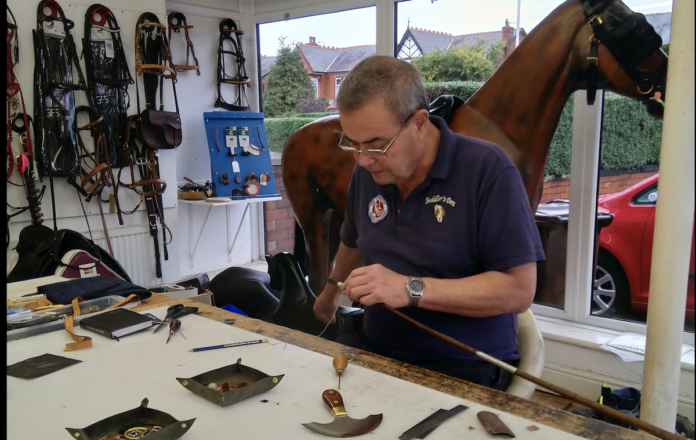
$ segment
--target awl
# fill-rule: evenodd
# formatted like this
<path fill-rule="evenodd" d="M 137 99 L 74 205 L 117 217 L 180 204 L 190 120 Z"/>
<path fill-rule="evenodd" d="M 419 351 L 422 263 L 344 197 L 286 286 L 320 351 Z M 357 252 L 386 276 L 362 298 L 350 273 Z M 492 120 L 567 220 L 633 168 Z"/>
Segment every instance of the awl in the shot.
<path fill-rule="evenodd" d="M 333 360 L 333 366 L 339 379 L 338 384 L 338 389 L 340 390 L 341 377 L 344 373 L 347 367 L 348 363 L 346 356 L 342 355 L 336 355 Z"/>

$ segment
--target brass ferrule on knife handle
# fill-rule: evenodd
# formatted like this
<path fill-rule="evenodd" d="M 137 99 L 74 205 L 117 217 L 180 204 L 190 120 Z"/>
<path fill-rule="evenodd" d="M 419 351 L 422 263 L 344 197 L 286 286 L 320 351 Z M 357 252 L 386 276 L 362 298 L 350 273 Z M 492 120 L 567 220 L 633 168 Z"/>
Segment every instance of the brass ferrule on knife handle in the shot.
<path fill-rule="evenodd" d="M 333 414 L 337 417 L 343 417 L 347 416 L 342 397 L 340 393 L 336 390 L 331 389 L 325 390 L 322 394 L 322 399 L 325 404 Z"/>

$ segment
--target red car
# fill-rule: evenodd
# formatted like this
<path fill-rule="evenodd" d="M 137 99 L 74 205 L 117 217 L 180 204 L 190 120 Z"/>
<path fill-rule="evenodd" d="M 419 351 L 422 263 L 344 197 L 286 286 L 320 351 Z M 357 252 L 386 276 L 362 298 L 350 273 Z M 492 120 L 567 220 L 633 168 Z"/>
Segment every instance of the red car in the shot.
<path fill-rule="evenodd" d="M 600 231 L 599 254 L 593 292 L 592 311 L 593 315 L 616 314 L 620 317 L 630 316 L 631 311 L 647 311 L 656 206 L 659 174 L 656 174 L 621 192 L 600 196 L 598 200 L 598 209 L 612 213 L 615 217 L 612 223 Z M 691 241 L 691 255 L 689 268 L 686 311 L 686 315 L 689 320 L 694 320 L 694 236 L 692 228 Z"/>

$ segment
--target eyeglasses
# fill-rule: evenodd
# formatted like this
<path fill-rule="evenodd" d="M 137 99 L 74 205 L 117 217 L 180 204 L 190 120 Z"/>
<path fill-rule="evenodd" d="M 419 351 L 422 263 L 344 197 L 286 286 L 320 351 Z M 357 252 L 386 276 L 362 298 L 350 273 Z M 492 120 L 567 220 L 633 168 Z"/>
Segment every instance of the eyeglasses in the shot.
<path fill-rule="evenodd" d="M 351 145 L 346 145 L 346 141 L 350 144 L 358 145 L 361 143 L 345 139 L 345 133 L 337 131 L 336 133 L 341 135 L 338 145 L 342 150 L 352 153 L 356 155 L 363 153 L 368 156 L 374 158 L 386 158 L 386 153 L 389 148 L 394 142 L 401 132 L 406 126 L 415 112 L 410 115 L 402 125 L 396 134 L 384 148 L 378 149 L 360 149 L 349 146 Z"/>

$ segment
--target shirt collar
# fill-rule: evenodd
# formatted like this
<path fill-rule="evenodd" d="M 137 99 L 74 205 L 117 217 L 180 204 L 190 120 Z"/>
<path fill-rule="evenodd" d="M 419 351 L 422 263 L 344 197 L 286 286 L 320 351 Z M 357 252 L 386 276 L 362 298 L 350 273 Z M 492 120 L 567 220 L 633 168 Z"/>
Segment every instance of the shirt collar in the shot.
<path fill-rule="evenodd" d="M 456 154 L 457 143 L 455 134 L 448 126 L 444 119 L 438 116 L 430 115 L 428 120 L 440 130 L 440 137 L 437 154 L 434 162 L 428 175 L 429 178 L 444 179 L 448 178 L 454 165 L 454 161 Z"/>

